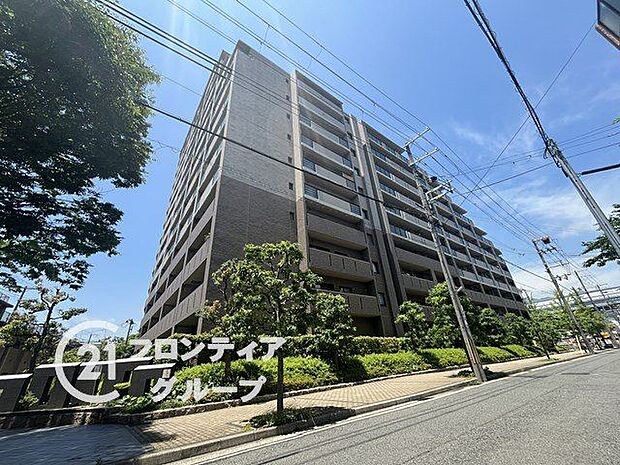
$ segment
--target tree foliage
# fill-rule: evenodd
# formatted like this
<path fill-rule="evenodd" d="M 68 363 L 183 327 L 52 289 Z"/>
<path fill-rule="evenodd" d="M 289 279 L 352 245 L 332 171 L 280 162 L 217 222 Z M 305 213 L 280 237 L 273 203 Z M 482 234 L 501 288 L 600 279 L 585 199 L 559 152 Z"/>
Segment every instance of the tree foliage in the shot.
<path fill-rule="evenodd" d="M 404 336 L 407 338 L 410 348 L 415 349 L 428 347 L 429 330 L 431 327 L 431 322 L 428 320 L 424 311 L 420 305 L 411 301 L 406 301 L 399 307 L 399 315 L 394 322 L 404 325 L 405 331 Z"/>
<path fill-rule="evenodd" d="M 592 257 L 587 259 L 584 263 L 584 267 L 590 267 L 595 265 L 599 267 L 605 266 L 609 262 L 615 262 L 620 265 L 620 258 L 605 234 L 601 234 L 593 240 L 583 242 L 583 249 L 582 254 L 597 253 Z M 613 204 L 613 210 L 609 218 L 610 223 L 615 230 L 620 234 L 620 204 Z"/>
<path fill-rule="evenodd" d="M 111 203 L 102 200 L 96 182 L 120 188 L 135 187 L 144 181 L 145 169 L 152 149 L 147 139 L 149 111 L 137 102 L 150 100 L 148 86 L 157 81 L 157 75 L 147 67 L 134 35 L 117 27 L 89 0 L 19 0 L 0 4 L 0 155 L 0 282 L 14 287 L 16 273 L 33 279 L 43 276 L 49 280 L 78 287 L 84 280 L 89 268 L 86 258 L 98 252 L 115 254 L 120 237 L 116 227 L 123 213 Z"/>
<path fill-rule="evenodd" d="M 228 336 L 237 343 L 246 344 L 262 335 L 279 336 L 292 336 L 307 333 L 313 322 L 313 313 L 310 306 L 316 302 L 317 286 L 322 278 L 311 271 L 302 271 L 299 266 L 304 257 L 298 244 L 283 241 L 278 243 L 250 244 L 245 245 L 243 258 L 230 260 L 222 264 L 212 275 L 212 280 L 220 288 L 222 300 L 206 307 L 202 315 L 216 325 L 215 332 Z M 278 350 L 277 401 L 278 412 L 283 409 L 283 352 Z"/>

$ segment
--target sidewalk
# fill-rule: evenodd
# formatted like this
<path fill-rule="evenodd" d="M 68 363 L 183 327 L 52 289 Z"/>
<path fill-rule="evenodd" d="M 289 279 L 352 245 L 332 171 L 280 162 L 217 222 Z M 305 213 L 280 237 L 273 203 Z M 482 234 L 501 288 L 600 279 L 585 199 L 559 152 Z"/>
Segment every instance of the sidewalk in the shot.
<path fill-rule="evenodd" d="M 99 459 L 106 463 L 164 451 L 172 451 L 195 444 L 221 439 L 243 433 L 245 424 L 251 417 L 275 409 L 275 400 L 266 403 L 238 406 L 207 412 L 157 420 L 147 424 L 134 426 L 102 425 L 51 428 L 26 431 L 0 431 L 0 448 L 3 463 L 8 465 L 13 463 L 78 464 L 94 464 Z M 361 410 L 379 408 L 373 404 L 406 402 L 407 398 L 430 390 L 447 389 L 463 384 L 465 380 L 454 376 L 460 369 L 403 376 L 285 398 L 285 407 L 332 407 Z M 534 358 L 487 365 L 492 371 L 514 372 L 550 363 L 545 357 Z M 553 356 L 554 360 L 563 361 L 579 357 L 582 353 L 568 353 Z"/>

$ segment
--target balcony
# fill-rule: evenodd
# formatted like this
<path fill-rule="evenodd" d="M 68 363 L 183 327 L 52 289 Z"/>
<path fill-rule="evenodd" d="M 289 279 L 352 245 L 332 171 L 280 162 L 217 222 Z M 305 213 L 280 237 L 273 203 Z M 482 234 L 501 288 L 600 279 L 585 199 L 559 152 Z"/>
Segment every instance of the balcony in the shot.
<path fill-rule="evenodd" d="M 371 281 L 373 276 L 371 265 L 369 262 L 317 249 L 309 248 L 309 265 L 312 270 L 320 274 L 328 276 L 348 279 L 356 281 L 365 282 Z"/>
<path fill-rule="evenodd" d="M 417 235 L 403 228 L 390 224 L 390 229 L 393 235 L 404 239 L 412 243 L 426 247 L 435 250 L 435 245 L 433 241 Z"/>
<path fill-rule="evenodd" d="M 434 285 L 434 281 L 420 278 L 404 273 L 402 274 L 405 290 L 408 291 L 427 293 Z"/>
<path fill-rule="evenodd" d="M 349 148 L 347 139 L 332 132 L 324 128 L 315 122 L 307 118 L 300 115 L 300 121 L 302 125 L 310 129 L 323 138 L 323 139 L 328 140 L 344 149 L 348 152 Z"/>
<path fill-rule="evenodd" d="M 331 171 L 318 164 L 311 160 L 304 158 L 303 163 L 303 167 L 305 171 L 314 173 L 318 176 L 312 176 L 311 179 L 317 182 L 321 182 L 321 178 L 326 179 L 343 187 L 346 188 L 346 195 L 356 195 L 358 194 L 351 193 L 349 189 L 355 190 L 356 186 L 355 182 Z"/>
<path fill-rule="evenodd" d="M 377 299 L 375 296 L 329 291 L 332 293 L 340 295 L 344 297 L 347 303 L 350 313 L 354 316 L 360 316 L 367 317 L 380 316 L 380 311 Z"/>
<path fill-rule="evenodd" d="M 358 230 L 348 226 L 308 213 L 307 216 L 307 229 L 310 236 L 320 240 L 324 240 L 357 250 L 364 250 L 367 246 L 364 232 Z"/>
<path fill-rule="evenodd" d="M 337 128 L 344 133 L 346 133 L 346 131 L 343 120 L 335 117 L 319 108 L 318 106 L 312 103 L 308 100 L 300 96 L 298 99 L 300 104 L 306 109 L 321 118 L 327 123 Z"/>
<path fill-rule="evenodd" d="M 341 104 L 337 103 L 321 93 L 309 85 L 302 81 L 298 80 L 298 88 L 307 93 L 311 95 L 323 104 L 327 106 L 334 111 L 341 113 Z"/>
<path fill-rule="evenodd" d="M 333 209 L 345 215 L 349 218 L 353 218 L 357 220 L 362 220 L 361 211 L 359 205 L 354 204 L 328 193 L 320 190 L 313 186 L 306 184 L 304 187 L 304 194 L 306 199 L 315 203 L 320 207 L 326 207 L 330 209 Z"/>
<path fill-rule="evenodd" d="M 340 168 L 344 167 L 348 173 L 353 173 L 353 167 L 351 159 L 343 156 L 325 147 L 319 143 L 311 139 L 306 136 L 302 135 L 301 138 L 302 147 L 316 156 L 319 156 L 328 161 L 328 163 L 336 164 Z"/>

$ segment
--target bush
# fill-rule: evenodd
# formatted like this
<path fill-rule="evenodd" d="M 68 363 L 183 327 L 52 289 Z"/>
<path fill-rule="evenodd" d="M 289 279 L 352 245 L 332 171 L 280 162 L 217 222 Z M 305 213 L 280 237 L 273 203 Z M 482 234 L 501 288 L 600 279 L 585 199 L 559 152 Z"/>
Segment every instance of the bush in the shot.
<path fill-rule="evenodd" d="M 468 359 L 464 350 L 459 348 L 444 348 L 440 349 L 424 349 L 419 351 L 419 353 L 426 363 L 433 368 L 447 368 L 460 366 L 468 364 Z"/>
<path fill-rule="evenodd" d="M 379 353 L 395 353 L 407 350 L 408 347 L 406 338 L 398 337 L 384 337 L 362 336 L 353 337 L 353 343 L 352 354 L 357 355 L 365 355 Z"/>
<path fill-rule="evenodd" d="M 478 347 L 478 350 L 482 363 L 498 363 L 507 361 L 512 360 L 516 358 L 514 354 L 508 351 L 498 347 Z"/>
<path fill-rule="evenodd" d="M 39 399 L 29 390 L 24 393 L 24 394 L 18 401 L 16 406 L 16 410 L 21 411 L 28 410 L 32 409 L 38 405 Z"/>
<path fill-rule="evenodd" d="M 157 408 L 157 404 L 152 399 L 152 394 L 147 394 L 139 397 L 126 396 L 111 402 L 109 405 L 115 407 L 120 407 L 120 412 L 124 414 L 132 414 L 145 412 L 154 410 Z"/>
<path fill-rule="evenodd" d="M 316 358 L 288 357 L 284 359 L 284 382 L 285 390 L 296 390 L 309 388 L 332 384 L 336 382 L 337 378 L 329 365 L 325 362 Z M 259 367 L 260 373 L 266 377 L 267 381 L 263 388 L 263 392 L 268 393 L 276 393 L 277 359 L 274 358 L 267 361 L 256 361 Z"/>
<path fill-rule="evenodd" d="M 416 353 L 410 352 L 399 352 L 392 354 L 371 354 L 362 356 L 358 356 L 363 366 L 368 378 L 373 378 L 398 374 L 411 373 L 430 368 L 429 364 L 426 363 L 423 357 Z"/>
<path fill-rule="evenodd" d="M 225 376 L 225 368 L 223 362 L 205 364 L 183 369 L 176 373 L 177 383 L 174 394 L 179 395 L 185 391 L 186 380 L 197 378 L 201 379 L 201 386 L 216 386 L 237 385 L 240 379 L 257 379 L 262 375 L 268 378 L 260 394 L 276 393 L 277 360 L 274 358 L 267 361 L 257 360 L 252 361 L 238 360 L 231 363 L 229 377 Z M 286 391 L 310 388 L 325 385 L 332 384 L 337 381 L 337 377 L 326 362 L 315 358 L 287 357 L 284 361 L 284 386 Z M 230 398 L 230 395 L 226 395 L 210 393 L 205 400 L 218 400 Z"/>
<path fill-rule="evenodd" d="M 515 356 L 521 358 L 535 357 L 539 354 L 523 346 L 515 344 L 506 345 L 501 347 L 503 349 L 511 353 Z"/>

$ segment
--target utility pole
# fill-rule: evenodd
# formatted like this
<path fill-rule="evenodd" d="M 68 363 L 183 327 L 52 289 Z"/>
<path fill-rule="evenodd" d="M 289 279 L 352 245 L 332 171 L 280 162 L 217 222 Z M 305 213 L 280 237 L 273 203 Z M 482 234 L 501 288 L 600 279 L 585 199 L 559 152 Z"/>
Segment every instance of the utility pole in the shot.
<path fill-rule="evenodd" d="M 485 382 L 487 381 L 483 366 L 468 325 L 467 319 L 456 289 L 442 245 L 439 238 L 437 213 L 435 205 L 431 203 L 446 194 L 445 192 L 433 197 L 433 194 L 447 187 L 441 184 L 440 185 L 426 192 L 421 186 L 421 196 L 423 207 L 427 216 L 433 241 L 436 248 L 443 274 L 447 284 L 451 300 L 454 307 L 457 319 L 464 343 L 466 352 L 473 373 L 479 382 Z M 420 173 L 416 166 L 416 162 L 411 154 L 410 142 L 405 145 L 409 158 L 409 163 L 413 170 L 418 185 L 422 186 Z"/>
<path fill-rule="evenodd" d="M 595 311 L 600 312 L 600 310 L 593 300 L 593 299 L 589 291 L 584 284 L 581 277 L 575 269 L 574 273 L 587 296 L 592 306 Z M 609 332 L 612 343 L 615 348 L 619 347 L 618 341 L 612 329 L 610 328 Z"/>
<path fill-rule="evenodd" d="M 17 311 L 19 306 L 21 303 L 26 292 L 29 288 L 26 286 L 24 286 L 18 298 L 16 303 L 13 308 L 13 310 L 10 315 L 8 321 L 10 321 L 13 317 L 17 315 Z"/>
<path fill-rule="evenodd" d="M 125 323 L 128 324 L 128 327 L 125 340 L 125 343 L 127 343 L 132 329 L 135 324 L 134 320 L 130 318 L 131 319 L 126 320 Z"/>
<path fill-rule="evenodd" d="M 620 257 L 620 235 L 616 231 L 598 204 L 581 179 L 572 167 L 559 148 L 553 139 L 548 139 L 546 154 L 548 153 L 563 173 L 573 184 L 586 205 L 596 220 L 601 230 L 606 236 L 612 246 L 615 250 L 617 256 Z"/>
<path fill-rule="evenodd" d="M 505 68 L 525 105 L 531 118 L 545 145 L 545 154 L 549 155 L 567 178 L 571 181 L 603 232 L 616 252 L 617 256 L 620 257 L 620 236 L 615 230 L 593 197 L 552 138 L 547 134 L 534 105 L 530 101 L 515 74 L 499 42 L 495 33 L 478 0 L 463 0 L 466 6 Z"/>
<path fill-rule="evenodd" d="M 580 339 L 590 354 L 594 353 L 590 343 L 586 338 L 580 325 L 574 314 L 559 285 L 556 278 L 544 257 L 543 251 L 538 247 L 538 240 L 545 244 L 549 244 L 550 240 L 548 236 L 545 236 L 539 239 L 533 239 L 532 241 L 537 252 L 557 292 L 559 298 L 566 312 L 569 316 L 576 330 L 576 337 L 577 343 L 580 349 L 583 350 L 581 346 Z"/>

